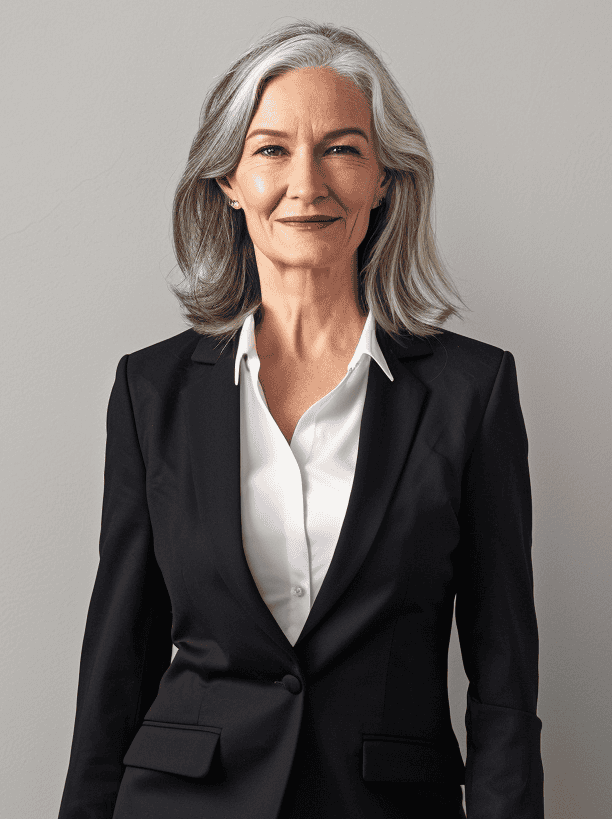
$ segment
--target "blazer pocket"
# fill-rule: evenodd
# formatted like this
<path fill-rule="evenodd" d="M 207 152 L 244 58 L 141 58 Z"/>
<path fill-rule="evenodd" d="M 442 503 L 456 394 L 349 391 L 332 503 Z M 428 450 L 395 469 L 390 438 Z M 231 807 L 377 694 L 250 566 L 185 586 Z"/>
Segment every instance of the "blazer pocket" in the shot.
<path fill-rule="evenodd" d="M 464 784 L 465 768 L 459 749 L 450 749 L 420 740 L 400 737 L 385 737 L 373 735 L 363 735 L 362 776 L 365 781 L 382 782 L 459 783 Z"/>
<path fill-rule="evenodd" d="M 145 720 L 137 732 L 123 759 L 123 765 L 145 768 L 200 779 L 209 773 L 221 731 L 219 727 L 201 726 Z"/>

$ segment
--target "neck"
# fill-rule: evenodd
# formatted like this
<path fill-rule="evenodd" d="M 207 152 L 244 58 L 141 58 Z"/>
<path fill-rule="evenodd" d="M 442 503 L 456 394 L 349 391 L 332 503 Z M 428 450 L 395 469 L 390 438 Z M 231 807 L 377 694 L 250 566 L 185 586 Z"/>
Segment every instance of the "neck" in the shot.
<path fill-rule="evenodd" d="M 258 264 L 262 301 L 262 319 L 255 329 L 257 350 L 260 358 L 274 357 L 279 360 L 313 361 L 331 356 L 343 356 L 355 349 L 367 317 L 359 308 L 357 294 L 357 266 L 355 257 L 350 264 L 342 268 L 335 267 L 280 270 L 269 263 Z"/>

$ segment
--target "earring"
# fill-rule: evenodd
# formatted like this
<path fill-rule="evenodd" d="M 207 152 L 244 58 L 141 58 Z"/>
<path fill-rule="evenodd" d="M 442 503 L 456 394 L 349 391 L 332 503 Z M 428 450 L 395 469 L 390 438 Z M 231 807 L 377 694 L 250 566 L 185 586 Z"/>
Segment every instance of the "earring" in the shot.
<path fill-rule="evenodd" d="M 236 209 L 240 207 L 239 202 L 236 200 L 230 200 L 229 204 Z"/>

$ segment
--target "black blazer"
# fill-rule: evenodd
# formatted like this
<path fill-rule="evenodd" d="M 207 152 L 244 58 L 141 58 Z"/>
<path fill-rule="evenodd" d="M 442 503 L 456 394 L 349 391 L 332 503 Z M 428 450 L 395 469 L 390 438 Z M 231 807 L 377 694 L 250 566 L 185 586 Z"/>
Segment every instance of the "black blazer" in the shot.
<path fill-rule="evenodd" d="M 109 403 L 99 566 L 88 612 L 81 658 L 73 742 L 58 819 L 380 819 L 432 816 L 435 795 L 465 783 L 468 819 L 542 819 L 543 773 L 540 752 L 541 721 L 537 715 L 538 645 L 531 558 L 531 505 L 526 436 L 512 354 L 448 331 L 427 340 L 406 336 L 400 344 L 377 326 L 377 336 L 395 380 L 391 383 L 374 362 L 370 366 L 354 481 L 346 514 L 329 570 L 296 645 L 292 647 L 259 594 L 245 558 L 241 536 L 239 468 L 239 389 L 232 379 L 237 338 L 225 345 L 191 330 L 121 358 Z M 467 756 L 465 765 L 451 724 L 447 688 L 448 649 L 454 608 L 468 685 L 466 714 Z M 425 793 L 427 812 L 415 812 L 414 799 Z M 170 664 L 172 643 L 179 649 Z"/>

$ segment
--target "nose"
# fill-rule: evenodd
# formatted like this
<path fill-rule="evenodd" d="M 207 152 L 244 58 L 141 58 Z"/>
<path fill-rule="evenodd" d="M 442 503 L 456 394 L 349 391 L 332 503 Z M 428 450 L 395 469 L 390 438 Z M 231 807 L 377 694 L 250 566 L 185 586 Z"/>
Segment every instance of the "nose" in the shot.
<path fill-rule="evenodd" d="M 304 149 L 294 153 L 288 170 L 287 185 L 287 197 L 303 199 L 307 204 L 319 198 L 325 198 L 328 194 L 328 190 L 324 180 L 324 173 L 316 158 L 310 150 Z"/>

